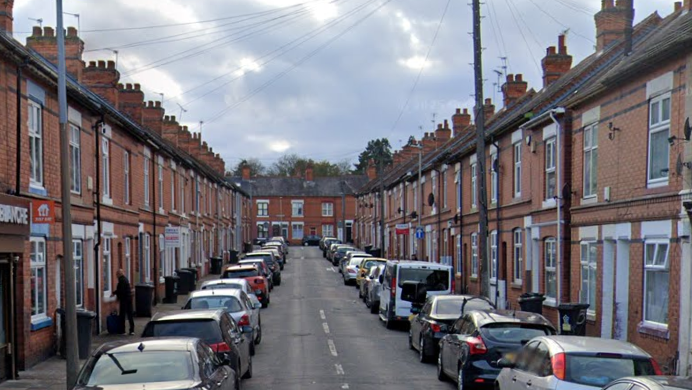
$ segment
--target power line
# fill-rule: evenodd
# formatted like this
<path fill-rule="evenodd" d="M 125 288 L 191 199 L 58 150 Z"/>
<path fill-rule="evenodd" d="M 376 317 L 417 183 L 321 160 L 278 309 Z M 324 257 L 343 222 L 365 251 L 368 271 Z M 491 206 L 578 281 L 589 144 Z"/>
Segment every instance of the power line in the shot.
<path fill-rule="evenodd" d="M 502 45 L 504 52 L 504 57 L 508 59 L 508 52 L 503 33 L 501 32 L 503 31 L 500 25 L 498 14 L 494 6 L 494 1 L 489 1 L 490 7 L 488 8 L 489 12 L 492 8 L 492 13 L 494 17 L 491 15 L 491 24 L 493 21 L 496 23 Z M 511 72 L 512 70 L 510 62 L 507 59 L 507 66 Z"/>
<path fill-rule="evenodd" d="M 419 83 L 428 60 L 430 55 L 438 36 L 445 17 L 448 11 L 451 1 L 452 0 L 448 0 L 446 4 L 432 40 L 429 46 L 424 60 L 420 68 L 416 78 L 412 87 L 408 94 L 407 98 L 390 130 L 390 135 L 394 132 L 400 121 Z"/>
<path fill-rule="evenodd" d="M 529 0 L 537 9 L 546 15 L 556 23 L 566 29 L 569 29 L 575 35 L 584 39 L 593 44 L 595 44 L 595 41 L 581 34 L 563 23 L 542 7 L 537 4 L 534 0 Z"/>
<path fill-rule="evenodd" d="M 536 67 L 540 75 L 541 72 L 541 68 L 538 63 L 536 57 L 533 53 L 526 37 L 521 26 L 518 21 L 514 12 L 508 1 L 509 0 L 504 0 L 507 4 L 510 11 L 511 16 L 515 23 L 526 46 L 530 56 Z"/>

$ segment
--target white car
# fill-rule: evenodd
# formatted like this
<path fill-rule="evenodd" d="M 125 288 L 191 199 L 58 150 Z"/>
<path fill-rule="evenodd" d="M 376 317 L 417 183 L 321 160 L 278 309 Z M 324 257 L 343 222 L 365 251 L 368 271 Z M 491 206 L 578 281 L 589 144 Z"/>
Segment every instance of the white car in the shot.
<path fill-rule="evenodd" d="M 650 355 L 638 347 L 627 342 L 617 340 L 576 336 L 543 336 L 534 338 L 523 347 L 513 361 L 503 358 L 496 363 L 503 368 L 496 380 L 495 390 L 522 390 L 526 389 L 547 390 L 593 390 L 602 388 L 614 380 L 630 376 L 661 375 L 660 368 Z"/>
<path fill-rule="evenodd" d="M 245 292 L 253 303 L 253 308 L 257 304 L 261 304 L 248 282 L 242 278 L 228 278 L 224 279 L 219 279 L 207 281 L 201 285 L 200 290 L 212 290 L 228 288 L 235 289 L 240 289 Z"/>
<path fill-rule="evenodd" d="M 342 273 L 344 282 L 345 286 L 351 283 L 351 282 L 355 283 L 360 265 L 364 257 L 353 256 L 348 262 L 345 266 L 344 272 Z"/>

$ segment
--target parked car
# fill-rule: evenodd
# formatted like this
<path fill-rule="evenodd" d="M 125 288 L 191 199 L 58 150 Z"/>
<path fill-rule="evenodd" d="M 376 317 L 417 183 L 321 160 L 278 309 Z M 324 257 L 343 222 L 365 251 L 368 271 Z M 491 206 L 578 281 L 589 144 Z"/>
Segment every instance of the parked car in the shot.
<path fill-rule="evenodd" d="M 380 318 L 385 324 L 387 328 L 392 328 L 396 322 L 407 321 L 411 312 L 411 302 L 401 300 L 401 288 L 405 281 L 422 283 L 425 287 L 427 295 L 450 295 L 454 289 L 453 282 L 453 274 L 451 266 L 420 261 L 408 261 L 388 260 L 385 270 L 379 277 L 381 283 L 379 313 Z"/>
<path fill-rule="evenodd" d="M 379 314 L 381 284 L 379 278 L 380 274 L 384 271 L 386 265 L 380 265 L 371 269 L 371 275 L 368 277 L 369 281 L 366 285 L 365 301 L 366 307 L 368 307 L 372 314 Z"/>
<path fill-rule="evenodd" d="M 268 242 L 278 242 L 282 244 L 284 248 L 283 252 L 287 255 L 289 252 L 289 246 L 288 242 L 286 238 L 282 236 L 275 236 L 269 238 Z"/>
<path fill-rule="evenodd" d="M 329 260 L 328 255 L 330 249 L 332 244 L 341 244 L 342 242 L 336 238 L 329 238 L 324 240 L 322 247 L 323 255 L 323 257 Z"/>
<path fill-rule="evenodd" d="M 616 380 L 607 385 L 603 390 L 692 390 L 692 377 L 668 376 L 640 376 L 638 377 L 627 377 Z"/>
<path fill-rule="evenodd" d="M 273 253 L 268 251 L 258 251 L 246 254 L 242 260 L 238 263 L 242 264 L 244 260 L 250 260 L 259 259 L 263 260 L 266 266 L 272 274 L 272 281 L 273 285 L 278 286 L 281 284 L 281 268 L 278 262 L 276 262 Z"/>
<path fill-rule="evenodd" d="M 267 238 L 263 237 L 259 237 L 257 238 L 256 238 L 252 241 L 253 245 L 258 245 L 260 246 L 267 242 Z"/>
<path fill-rule="evenodd" d="M 186 303 L 181 309 L 186 310 L 223 309 L 228 312 L 240 327 L 248 326 L 252 328 L 252 332 L 244 334 L 249 344 L 252 344 L 250 348 L 252 356 L 254 354 L 254 345 L 259 344 L 262 338 L 262 330 L 258 307 L 253 305 L 251 301 L 243 291 L 235 289 L 222 289 L 218 290 L 209 290 L 195 291 L 190 294 Z"/>
<path fill-rule="evenodd" d="M 356 286 L 359 290 L 359 297 L 363 299 L 362 291 L 360 288 L 361 283 L 365 277 L 369 274 L 371 268 L 379 264 L 386 264 L 387 259 L 381 258 L 373 258 L 371 255 L 361 257 L 361 262 L 358 267 L 356 277 Z"/>
<path fill-rule="evenodd" d="M 358 268 L 363 258 L 355 257 L 350 260 L 346 265 L 343 273 L 342 273 L 344 285 L 355 284 L 356 276 L 358 272 Z"/>
<path fill-rule="evenodd" d="M 410 348 L 419 351 L 419 361 L 427 362 L 438 356 L 440 340 L 449 333 L 449 329 L 463 314 L 462 310 L 466 312 L 473 310 L 494 310 L 495 306 L 490 300 L 484 297 L 478 297 L 471 295 L 437 295 L 428 297 L 421 310 L 410 319 L 409 337 L 408 341 Z M 412 309 L 413 314 L 418 310 Z"/>
<path fill-rule="evenodd" d="M 325 243 L 326 241 L 336 239 L 336 238 L 328 236 L 322 236 L 318 244 L 320 250 L 324 250 L 325 248 Z"/>
<path fill-rule="evenodd" d="M 268 281 L 266 279 L 254 265 L 230 265 L 225 268 L 221 276 L 222 279 L 235 278 L 243 278 L 247 280 L 261 304 L 266 308 L 270 303 L 270 298 Z"/>
<path fill-rule="evenodd" d="M 232 289 L 239 289 L 245 292 L 253 303 L 253 307 L 258 304 L 262 305 L 261 304 L 254 291 L 248 282 L 248 281 L 242 278 L 232 278 L 230 279 L 219 279 L 206 281 L 201 284 L 200 290 L 225 289 L 231 288 Z"/>
<path fill-rule="evenodd" d="M 334 250 L 333 250 L 331 259 L 334 266 L 339 266 L 340 262 L 341 259 L 345 257 L 346 253 L 350 251 L 356 251 L 357 249 L 349 245 L 340 245 Z"/>
<path fill-rule="evenodd" d="M 221 361 L 208 344 L 197 338 L 165 338 L 144 340 L 133 342 L 121 341 L 104 344 L 95 351 L 83 366 L 79 374 L 74 390 L 97 389 L 101 390 L 133 388 L 144 389 L 172 389 L 200 390 L 204 389 L 225 390 L 237 389 L 239 385 L 235 370 L 225 361 Z"/>
<path fill-rule="evenodd" d="M 339 247 L 344 246 L 349 247 L 347 248 L 356 249 L 351 246 L 352 245 L 347 244 L 343 244 L 339 242 L 340 243 L 332 243 L 329 247 L 327 255 L 327 259 L 333 263 L 334 259 L 333 258 L 334 254 Z"/>
<path fill-rule="evenodd" d="M 513 358 L 526 342 L 538 336 L 555 335 L 555 329 L 551 323 L 539 314 L 517 311 L 469 311 L 454 323 L 449 334 L 443 337 L 439 344 L 438 365 L 438 379 L 443 380 L 448 377 L 455 378 L 460 389 L 466 386 L 488 386 L 492 385 L 500 372 L 501 368 L 497 362 L 502 358 Z M 509 390 L 509 386 L 503 389 Z"/>
<path fill-rule="evenodd" d="M 368 257 L 372 257 L 372 256 L 362 251 L 356 249 L 352 249 L 345 252 L 345 254 L 341 257 L 337 264 L 336 264 L 338 268 L 340 273 L 345 272 L 345 269 L 352 259 L 356 259 L 357 258 L 362 259 Z"/>
<path fill-rule="evenodd" d="M 256 267 L 260 270 L 262 275 L 267 279 L 269 286 L 269 292 L 273 291 L 274 285 L 274 281 L 273 274 L 272 270 L 268 267 L 262 258 L 253 258 L 249 259 L 243 259 L 238 262 L 239 265 L 252 265 Z"/>
<path fill-rule="evenodd" d="M 506 390 L 524 388 L 528 386 L 538 389 L 554 390 L 558 389 L 585 390 L 599 389 L 615 380 L 625 377 L 636 376 L 661 375 L 661 371 L 658 365 L 648 353 L 633 344 L 619 340 L 573 336 L 544 336 L 531 339 L 521 350 L 515 358 L 509 356 L 498 361 L 498 366 L 503 368 L 496 381 L 496 388 Z"/>
<path fill-rule="evenodd" d="M 254 330 L 250 326 L 239 327 L 236 322 L 225 310 L 219 309 L 215 310 L 187 310 L 156 314 L 145 326 L 141 338 L 160 337 L 195 337 L 204 340 L 219 356 L 219 360 L 228 360 L 240 378 L 252 378 L 251 343 L 246 341 L 242 333 L 250 333 Z"/>
<path fill-rule="evenodd" d="M 301 245 L 306 246 L 315 246 L 319 245 L 321 238 L 320 236 L 316 235 L 305 235 L 301 241 Z"/>
<path fill-rule="evenodd" d="M 254 251 L 247 254 L 246 255 L 252 254 L 255 253 L 268 253 L 272 254 L 274 261 L 278 263 L 279 265 L 280 270 L 284 270 L 284 257 L 282 253 L 280 252 L 279 247 L 271 246 L 266 246 L 258 250 Z"/>
<path fill-rule="evenodd" d="M 286 248 L 281 242 L 275 241 L 271 241 L 264 244 L 261 249 L 264 250 L 271 250 L 271 249 L 275 250 L 279 252 L 282 258 L 283 263 L 286 264 L 287 262 L 287 256 L 288 252 Z"/>

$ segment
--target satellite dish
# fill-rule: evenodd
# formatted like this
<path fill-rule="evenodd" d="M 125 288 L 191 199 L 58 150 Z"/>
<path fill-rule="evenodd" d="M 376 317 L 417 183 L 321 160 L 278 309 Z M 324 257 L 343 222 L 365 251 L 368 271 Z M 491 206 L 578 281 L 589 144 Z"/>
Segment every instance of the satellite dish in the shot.
<path fill-rule="evenodd" d="M 692 136 L 692 127 L 690 124 L 690 119 L 689 116 L 686 120 L 684 128 L 684 133 L 685 139 L 686 141 L 690 141 Z"/>
<path fill-rule="evenodd" d="M 432 207 L 435 203 L 435 197 L 433 193 L 430 193 L 428 197 L 428 205 Z"/>

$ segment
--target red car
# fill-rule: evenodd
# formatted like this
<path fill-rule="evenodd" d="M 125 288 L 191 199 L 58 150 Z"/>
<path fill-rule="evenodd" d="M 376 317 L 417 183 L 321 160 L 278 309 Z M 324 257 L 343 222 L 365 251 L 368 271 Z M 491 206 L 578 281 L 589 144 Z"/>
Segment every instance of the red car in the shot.
<path fill-rule="evenodd" d="M 250 284 L 251 288 L 264 308 L 268 307 L 270 303 L 269 284 L 266 278 L 262 275 L 262 271 L 254 265 L 230 265 L 225 268 L 221 276 L 222 279 L 233 278 L 244 278 Z"/>

